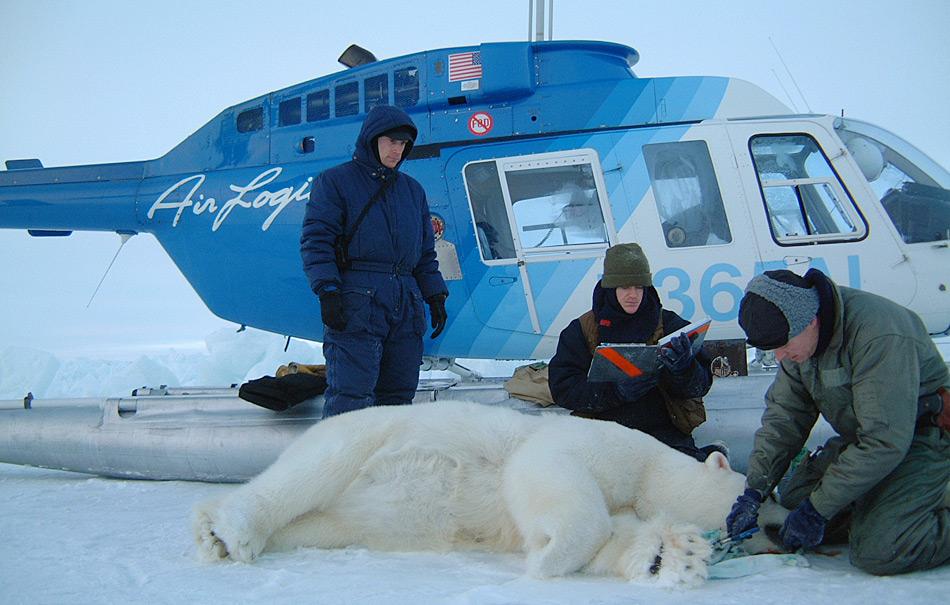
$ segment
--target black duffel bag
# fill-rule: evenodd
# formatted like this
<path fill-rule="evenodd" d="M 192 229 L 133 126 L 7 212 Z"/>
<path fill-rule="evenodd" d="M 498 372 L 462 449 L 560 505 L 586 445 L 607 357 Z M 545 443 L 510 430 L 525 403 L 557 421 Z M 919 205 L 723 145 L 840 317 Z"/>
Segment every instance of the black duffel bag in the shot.
<path fill-rule="evenodd" d="M 239 390 L 239 398 L 274 411 L 283 411 L 308 399 L 318 396 L 326 390 L 327 384 L 325 376 L 307 373 L 292 373 L 280 377 L 266 376 L 242 384 Z"/>

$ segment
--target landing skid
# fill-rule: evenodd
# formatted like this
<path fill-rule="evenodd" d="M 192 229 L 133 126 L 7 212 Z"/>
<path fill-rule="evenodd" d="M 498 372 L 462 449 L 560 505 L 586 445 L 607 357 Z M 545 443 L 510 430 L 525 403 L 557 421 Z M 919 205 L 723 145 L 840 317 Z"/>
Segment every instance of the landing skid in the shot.
<path fill-rule="evenodd" d="M 461 384 L 483 381 L 484 377 L 481 374 L 457 363 L 454 358 L 438 357 L 425 356 L 420 367 L 421 371 L 448 371 L 457 374 L 461 379 Z"/>

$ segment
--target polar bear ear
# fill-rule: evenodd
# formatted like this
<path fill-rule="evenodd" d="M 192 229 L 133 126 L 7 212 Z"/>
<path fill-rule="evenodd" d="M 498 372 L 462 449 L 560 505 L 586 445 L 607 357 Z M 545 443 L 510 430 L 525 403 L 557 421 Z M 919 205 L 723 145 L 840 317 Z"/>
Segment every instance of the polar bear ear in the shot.
<path fill-rule="evenodd" d="M 705 464 L 713 468 L 717 469 L 732 470 L 727 458 L 722 453 L 714 451 L 705 459 Z"/>

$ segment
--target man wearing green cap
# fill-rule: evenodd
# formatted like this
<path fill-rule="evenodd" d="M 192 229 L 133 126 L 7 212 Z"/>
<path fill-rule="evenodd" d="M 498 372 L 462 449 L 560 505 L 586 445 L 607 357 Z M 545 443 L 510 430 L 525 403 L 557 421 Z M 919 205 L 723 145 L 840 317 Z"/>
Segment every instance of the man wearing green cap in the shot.
<path fill-rule="evenodd" d="M 587 380 L 594 350 L 599 343 L 654 343 L 689 324 L 674 312 L 663 309 L 654 286 L 648 260 L 637 243 L 612 246 L 605 255 L 603 277 L 594 289 L 592 309 L 569 324 L 560 334 L 556 353 L 549 365 L 549 384 L 554 402 L 580 416 L 613 421 L 649 434 L 669 445 L 702 461 L 710 451 L 720 449 L 717 445 L 698 449 L 690 433 L 706 418 L 701 398 L 708 392 L 713 378 L 707 359 L 694 357 L 688 338 L 682 334 L 673 340 L 672 347 L 662 349 L 662 370 L 653 376 L 612 383 L 597 383 Z"/>

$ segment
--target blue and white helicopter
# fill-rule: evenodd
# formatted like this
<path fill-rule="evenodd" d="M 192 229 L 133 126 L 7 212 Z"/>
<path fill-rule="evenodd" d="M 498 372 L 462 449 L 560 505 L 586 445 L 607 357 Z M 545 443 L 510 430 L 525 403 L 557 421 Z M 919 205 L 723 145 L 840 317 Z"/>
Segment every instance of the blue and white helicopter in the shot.
<path fill-rule="evenodd" d="M 609 245 L 636 240 L 648 252 L 662 300 L 686 319 L 712 318 L 708 341 L 742 339 L 735 317 L 745 283 L 762 270 L 819 268 L 840 283 L 883 294 L 916 311 L 935 335 L 950 328 L 950 173 L 896 134 L 862 121 L 830 115 L 796 114 L 753 83 L 722 77 L 639 78 L 633 70 L 639 54 L 627 45 L 592 41 L 496 42 L 426 51 L 381 61 L 355 46 L 340 58 L 349 68 L 228 107 L 161 158 L 127 163 L 44 168 L 37 159 L 9 160 L 0 175 L 0 228 L 27 229 L 35 236 L 61 236 L 79 230 L 153 234 L 212 312 L 229 321 L 303 339 L 322 341 L 319 307 L 302 273 L 298 245 L 303 212 L 314 175 L 349 158 L 365 112 L 378 103 L 405 108 L 419 128 L 418 141 L 402 169 L 422 183 L 428 195 L 441 270 L 449 288 L 448 325 L 440 339 L 425 341 L 429 358 L 542 359 L 552 356 L 561 329 L 587 309 Z"/>

